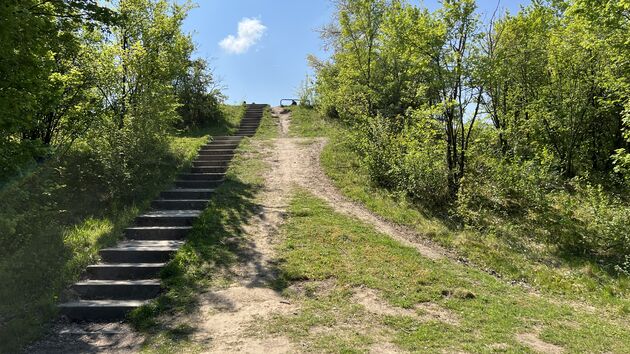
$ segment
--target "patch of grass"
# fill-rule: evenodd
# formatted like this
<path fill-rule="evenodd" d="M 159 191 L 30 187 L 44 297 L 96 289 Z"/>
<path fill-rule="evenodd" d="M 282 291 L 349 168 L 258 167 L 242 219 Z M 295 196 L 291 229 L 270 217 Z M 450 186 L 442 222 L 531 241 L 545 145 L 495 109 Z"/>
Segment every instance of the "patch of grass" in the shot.
<path fill-rule="evenodd" d="M 281 230 L 283 243 L 279 246 L 280 267 L 286 288 L 283 293 L 301 309 L 295 314 L 278 316 L 255 327 L 270 333 L 284 333 L 308 350 L 323 352 L 365 352 L 375 343 L 393 343 L 406 350 L 421 352 L 488 352 L 492 351 L 527 352 L 532 350 L 517 340 L 518 333 L 535 333 L 544 341 L 566 348 L 568 352 L 593 352 L 608 351 L 621 353 L 630 350 L 630 333 L 624 330 L 629 325 L 627 320 L 607 318 L 598 314 L 556 303 L 552 297 L 531 294 L 518 287 L 511 286 L 482 271 L 446 260 L 432 261 L 424 258 L 414 249 L 402 245 L 361 222 L 334 212 L 325 202 L 306 192 L 300 191 L 294 195 L 288 211 L 289 215 Z M 362 293 L 366 288 L 374 289 L 383 302 L 392 308 L 411 309 L 411 315 L 380 313 L 357 303 L 353 295 Z M 440 317 L 427 315 L 422 303 L 429 303 L 458 320 L 454 324 Z"/>
<path fill-rule="evenodd" d="M 234 134 L 238 129 L 241 117 L 244 115 L 246 108 L 244 105 L 221 105 L 221 115 L 210 120 L 205 126 L 191 128 L 182 130 L 177 134 L 181 137 L 194 137 L 221 136 Z"/>
<path fill-rule="evenodd" d="M 326 126 L 326 129 L 317 128 L 317 132 L 323 132 L 329 141 L 321 156 L 322 165 L 326 173 L 345 196 L 364 205 L 373 212 L 386 220 L 412 228 L 421 234 L 456 252 L 459 256 L 473 262 L 477 268 L 490 270 L 499 274 L 507 281 L 525 282 L 541 290 L 568 300 L 584 301 L 598 306 L 599 310 L 608 312 L 613 316 L 628 316 L 630 308 L 630 279 L 625 276 L 613 276 L 596 263 L 582 259 L 570 259 L 561 257 L 553 252 L 553 248 L 529 239 L 530 244 L 516 244 L 505 237 L 456 226 L 411 202 L 405 196 L 374 185 L 356 152 L 352 149 L 347 129 L 343 124 L 322 118 L 316 111 L 302 108 L 301 114 L 311 116 L 307 118 L 301 118 L 291 125 L 298 132 L 314 127 Z M 309 132 L 305 136 L 313 136 Z"/>
<path fill-rule="evenodd" d="M 278 123 L 277 119 L 274 119 L 271 114 L 270 108 L 266 107 L 263 112 L 263 117 L 257 130 L 254 138 L 264 140 L 277 138 L 279 133 L 278 129 L 279 129 Z"/>
<path fill-rule="evenodd" d="M 252 254 L 245 249 L 252 246 L 244 238 L 243 224 L 261 209 L 255 199 L 264 181 L 264 174 L 269 169 L 263 158 L 262 152 L 255 148 L 254 140 L 260 145 L 259 134 L 266 140 L 274 135 L 271 127 L 276 127 L 270 114 L 266 112 L 263 121 L 266 127 L 259 130 L 254 138 L 244 139 L 239 146 L 227 172 L 225 182 L 218 187 L 205 210 L 189 235 L 185 244 L 162 272 L 162 280 L 168 290 L 154 301 L 130 314 L 130 319 L 137 329 L 143 331 L 148 338 L 143 347 L 143 352 L 152 353 L 175 352 L 195 352 L 199 350 L 198 346 L 189 339 L 192 330 L 185 333 L 173 334 L 186 318 L 182 315 L 190 313 L 197 308 L 199 295 L 211 286 L 221 286 L 229 283 L 229 270 L 232 265 L 244 260 L 245 255 Z M 196 324 L 190 323 L 183 326 L 194 328 Z M 179 321 L 172 321 L 176 316 Z"/>
<path fill-rule="evenodd" d="M 223 118 L 226 126 L 179 133 L 171 139 L 167 155 L 159 157 L 162 162 L 157 169 L 148 171 L 142 186 L 136 186 L 143 191 L 134 201 L 124 202 L 106 199 L 101 181 L 84 172 L 92 167 L 78 144 L 61 159 L 53 159 L 34 169 L 30 175 L 5 185 L 0 192 L 0 300 L 0 352 L 15 352 L 45 331 L 49 321 L 57 315 L 56 305 L 60 300 L 66 287 L 77 280 L 87 265 L 97 262 L 99 249 L 113 244 L 122 237 L 122 232 L 142 210 L 147 209 L 151 200 L 170 185 L 176 173 L 190 164 L 200 146 L 206 142 L 210 131 L 225 133 L 241 120 L 243 109 L 238 107 L 225 107 L 226 113 Z"/>
<path fill-rule="evenodd" d="M 289 136 L 294 137 L 316 137 L 327 136 L 332 134 L 336 125 L 332 122 L 319 115 L 315 114 L 313 109 L 300 106 L 289 106 L 285 108 L 290 110 L 292 115 Z"/>

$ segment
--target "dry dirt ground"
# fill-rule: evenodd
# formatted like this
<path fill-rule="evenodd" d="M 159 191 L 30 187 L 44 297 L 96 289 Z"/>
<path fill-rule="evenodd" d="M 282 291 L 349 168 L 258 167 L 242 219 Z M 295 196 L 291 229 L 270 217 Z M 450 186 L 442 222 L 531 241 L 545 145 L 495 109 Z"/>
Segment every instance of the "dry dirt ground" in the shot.
<path fill-rule="evenodd" d="M 337 212 L 354 217 L 374 226 L 378 230 L 404 244 L 415 248 L 424 256 L 431 259 L 450 257 L 447 251 L 421 238 L 413 231 L 382 220 L 364 207 L 350 201 L 339 193 L 322 171 L 319 158 L 326 141 L 322 138 L 289 138 L 290 114 L 276 106 L 272 111 L 278 122 L 280 137 L 273 140 L 273 144 L 264 144 L 254 140 L 255 146 L 263 151 L 270 169 L 265 179 L 265 185 L 258 198 L 259 212 L 244 226 L 248 244 L 247 262 L 240 264 L 231 270 L 231 285 L 200 294 L 200 306 L 196 313 L 172 320 L 194 326 L 196 330 L 191 338 L 194 346 L 208 353 L 288 353 L 301 351 L 284 336 L 266 337 L 251 331 L 252 325 L 274 315 L 286 315 L 298 310 L 297 305 L 291 303 L 268 286 L 275 276 L 274 248 L 278 240 L 278 231 L 284 220 L 288 202 L 294 188 L 299 187 L 308 190 L 328 202 Z M 59 323 L 52 329 L 51 334 L 27 351 L 38 353 L 77 353 L 100 352 L 125 353 L 138 351 L 144 339 L 123 324 L 81 325 Z M 389 307 L 372 289 L 356 289 L 355 301 L 374 311 L 386 313 L 403 311 L 416 312 Z M 427 316 L 454 324 L 460 322 L 458 318 L 438 307 L 423 308 Z M 389 343 L 383 342 L 371 348 L 371 352 L 400 352 L 397 348 Z M 524 343 L 529 343 L 533 347 L 539 346 L 535 336 L 525 334 L 519 339 Z"/>

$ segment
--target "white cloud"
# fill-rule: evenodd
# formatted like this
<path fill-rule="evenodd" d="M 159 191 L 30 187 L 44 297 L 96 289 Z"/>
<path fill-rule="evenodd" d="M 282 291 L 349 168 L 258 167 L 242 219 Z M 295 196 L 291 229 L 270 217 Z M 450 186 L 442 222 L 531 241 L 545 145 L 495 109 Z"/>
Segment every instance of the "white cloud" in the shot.
<path fill-rule="evenodd" d="M 230 53 L 239 54 L 244 53 L 262 37 L 266 29 L 266 27 L 262 24 L 260 20 L 251 18 L 243 18 L 238 24 L 238 29 L 237 36 L 229 35 L 218 43 L 225 50 Z"/>

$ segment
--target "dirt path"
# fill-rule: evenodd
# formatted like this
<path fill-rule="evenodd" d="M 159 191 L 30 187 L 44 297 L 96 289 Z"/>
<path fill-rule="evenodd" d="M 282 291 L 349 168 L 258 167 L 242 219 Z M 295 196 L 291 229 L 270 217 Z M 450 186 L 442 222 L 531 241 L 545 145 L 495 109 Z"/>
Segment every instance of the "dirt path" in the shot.
<path fill-rule="evenodd" d="M 276 149 L 280 152 L 281 166 L 282 172 L 296 185 L 308 190 L 317 196 L 325 200 L 338 212 L 358 219 L 375 227 L 378 231 L 387 234 L 403 244 L 417 249 L 424 256 L 431 259 L 439 259 L 448 254 L 446 250 L 418 236 L 416 231 L 385 221 L 374 214 L 362 205 L 352 202 L 342 195 L 322 170 L 320 162 L 320 155 L 326 143 L 326 138 L 287 138 L 286 133 L 290 124 L 290 114 L 277 107 L 272 109 L 279 118 L 283 134 L 276 144 Z"/>
<path fill-rule="evenodd" d="M 284 148 L 284 138 L 276 139 L 273 149 L 254 141 L 257 150 L 267 150 L 262 155 L 269 156 L 266 161 L 270 166 L 270 171 L 266 177 L 263 191 L 257 199 L 260 206 L 259 213 L 243 227 L 248 243 L 246 253 L 242 258 L 247 259 L 246 263 L 238 265 L 232 272 L 236 276 L 233 283 L 230 287 L 203 295 L 201 308 L 195 322 L 199 325 L 194 341 L 201 343 L 208 353 L 286 353 L 295 352 L 288 338 L 282 336 L 266 338 L 262 338 L 254 333 L 250 333 L 249 329 L 255 322 L 275 314 L 284 314 L 295 312 L 296 308 L 268 286 L 276 276 L 274 256 L 274 245 L 277 241 L 278 230 L 284 220 L 286 208 L 295 177 L 295 172 L 286 156 L 291 154 Z M 281 120 L 278 129 L 282 136 L 287 135 L 289 120 Z"/>
<path fill-rule="evenodd" d="M 420 242 L 408 242 L 411 233 L 379 219 L 363 207 L 351 202 L 340 194 L 323 172 L 320 166 L 319 156 L 326 142 L 323 138 L 310 139 L 288 137 L 291 114 L 276 106 L 272 111 L 278 122 L 279 138 L 274 139 L 272 149 L 260 143 L 255 148 L 262 150 L 270 169 L 265 181 L 265 186 L 257 201 L 261 206 L 260 212 L 244 226 L 249 244 L 246 264 L 239 265 L 233 272 L 236 276 L 235 283 L 230 287 L 203 295 L 201 308 L 194 321 L 199 327 L 194 339 L 210 353 L 246 352 L 288 353 L 296 351 L 287 337 L 262 338 L 249 330 L 255 322 L 272 316 L 296 312 L 296 307 L 285 300 L 277 293 L 270 289 L 268 285 L 276 276 L 274 269 L 274 245 L 278 240 L 278 231 L 284 220 L 287 205 L 294 189 L 298 187 L 306 189 L 327 201 L 337 211 L 373 225 L 380 231 L 388 234 L 401 242 L 417 249 L 425 256 L 434 259 L 443 257 L 440 250 Z"/>

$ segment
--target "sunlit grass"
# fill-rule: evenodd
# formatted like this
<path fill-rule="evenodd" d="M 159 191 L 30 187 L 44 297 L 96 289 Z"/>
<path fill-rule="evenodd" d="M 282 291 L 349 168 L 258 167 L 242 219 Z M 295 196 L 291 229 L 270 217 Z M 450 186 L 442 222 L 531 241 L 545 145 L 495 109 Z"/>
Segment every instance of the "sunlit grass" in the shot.
<path fill-rule="evenodd" d="M 409 227 L 453 251 L 461 257 L 473 263 L 475 267 L 500 275 L 504 281 L 526 282 L 529 286 L 566 299 L 588 302 L 597 305 L 611 316 L 627 316 L 630 308 L 630 282 L 627 276 L 613 275 L 605 271 L 596 263 L 577 258 L 562 258 L 553 252 L 554 247 L 541 241 L 525 240 L 517 248 L 505 237 L 491 233 L 485 233 L 457 225 L 451 225 L 447 220 L 434 216 L 420 205 L 409 202 L 405 196 L 374 185 L 371 181 L 367 170 L 363 165 L 357 153 L 352 149 L 347 129 L 343 124 L 322 118 L 316 111 L 300 108 L 299 118 L 292 121 L 291 128 L 296 136 L 306 131 L 305 137 L 314 135 L 308 130 L 315 126 L 315 131 L 330 139 L 321 156 L 321 162 L 325 172 L 345 196 L 364 205 L 369 209 L 386 220 Z M 510 220 L 502 220 L 505 232 L 510 232 Z"/>
<path fill-rule="evenodd" d="M 290 302 L 299 305 L 299 312 L 286 315 L 277 315 L 265 322 L 253 325 L 255 329 L 278 335 L 287 335 L 302 349 L 319 352 L 338 352 L 341 348 L 348 352 L 366 352 L 374 345 L 389 342 L 409 351 L 438 353 L 463 351 L 470 352 L 530 352 L 530 348 L 517 339 L 519 334 L 532 333 L 545 342 L 563 347 L 569 352 L 595 352 L 606 351 L 621 353 L 630 350 L 630 333 L 624 330 L 627 321 L 602 318 L 600 314 L 558 303 L 549 297 L 535 295 L 517 286 L 513 286 L 482 271 L 446 260 L 434 261 L 422 257 L 415 249 L 402 245 L 358 220 L 336 213 L 325 202 L 306 192 L 298 192 L 293 197 L 289 207 L 288 219 L 282 227 L 278 258 L 284 260 L 281 264 L 283 291 Z M 392 309 L 407 310 L 397 314 L 383 314 L 357 303 L 353 295 L 373 291 Z M 427 312 L 427 303 L 431 309 L 441 309 L 442 317 Z"/>

